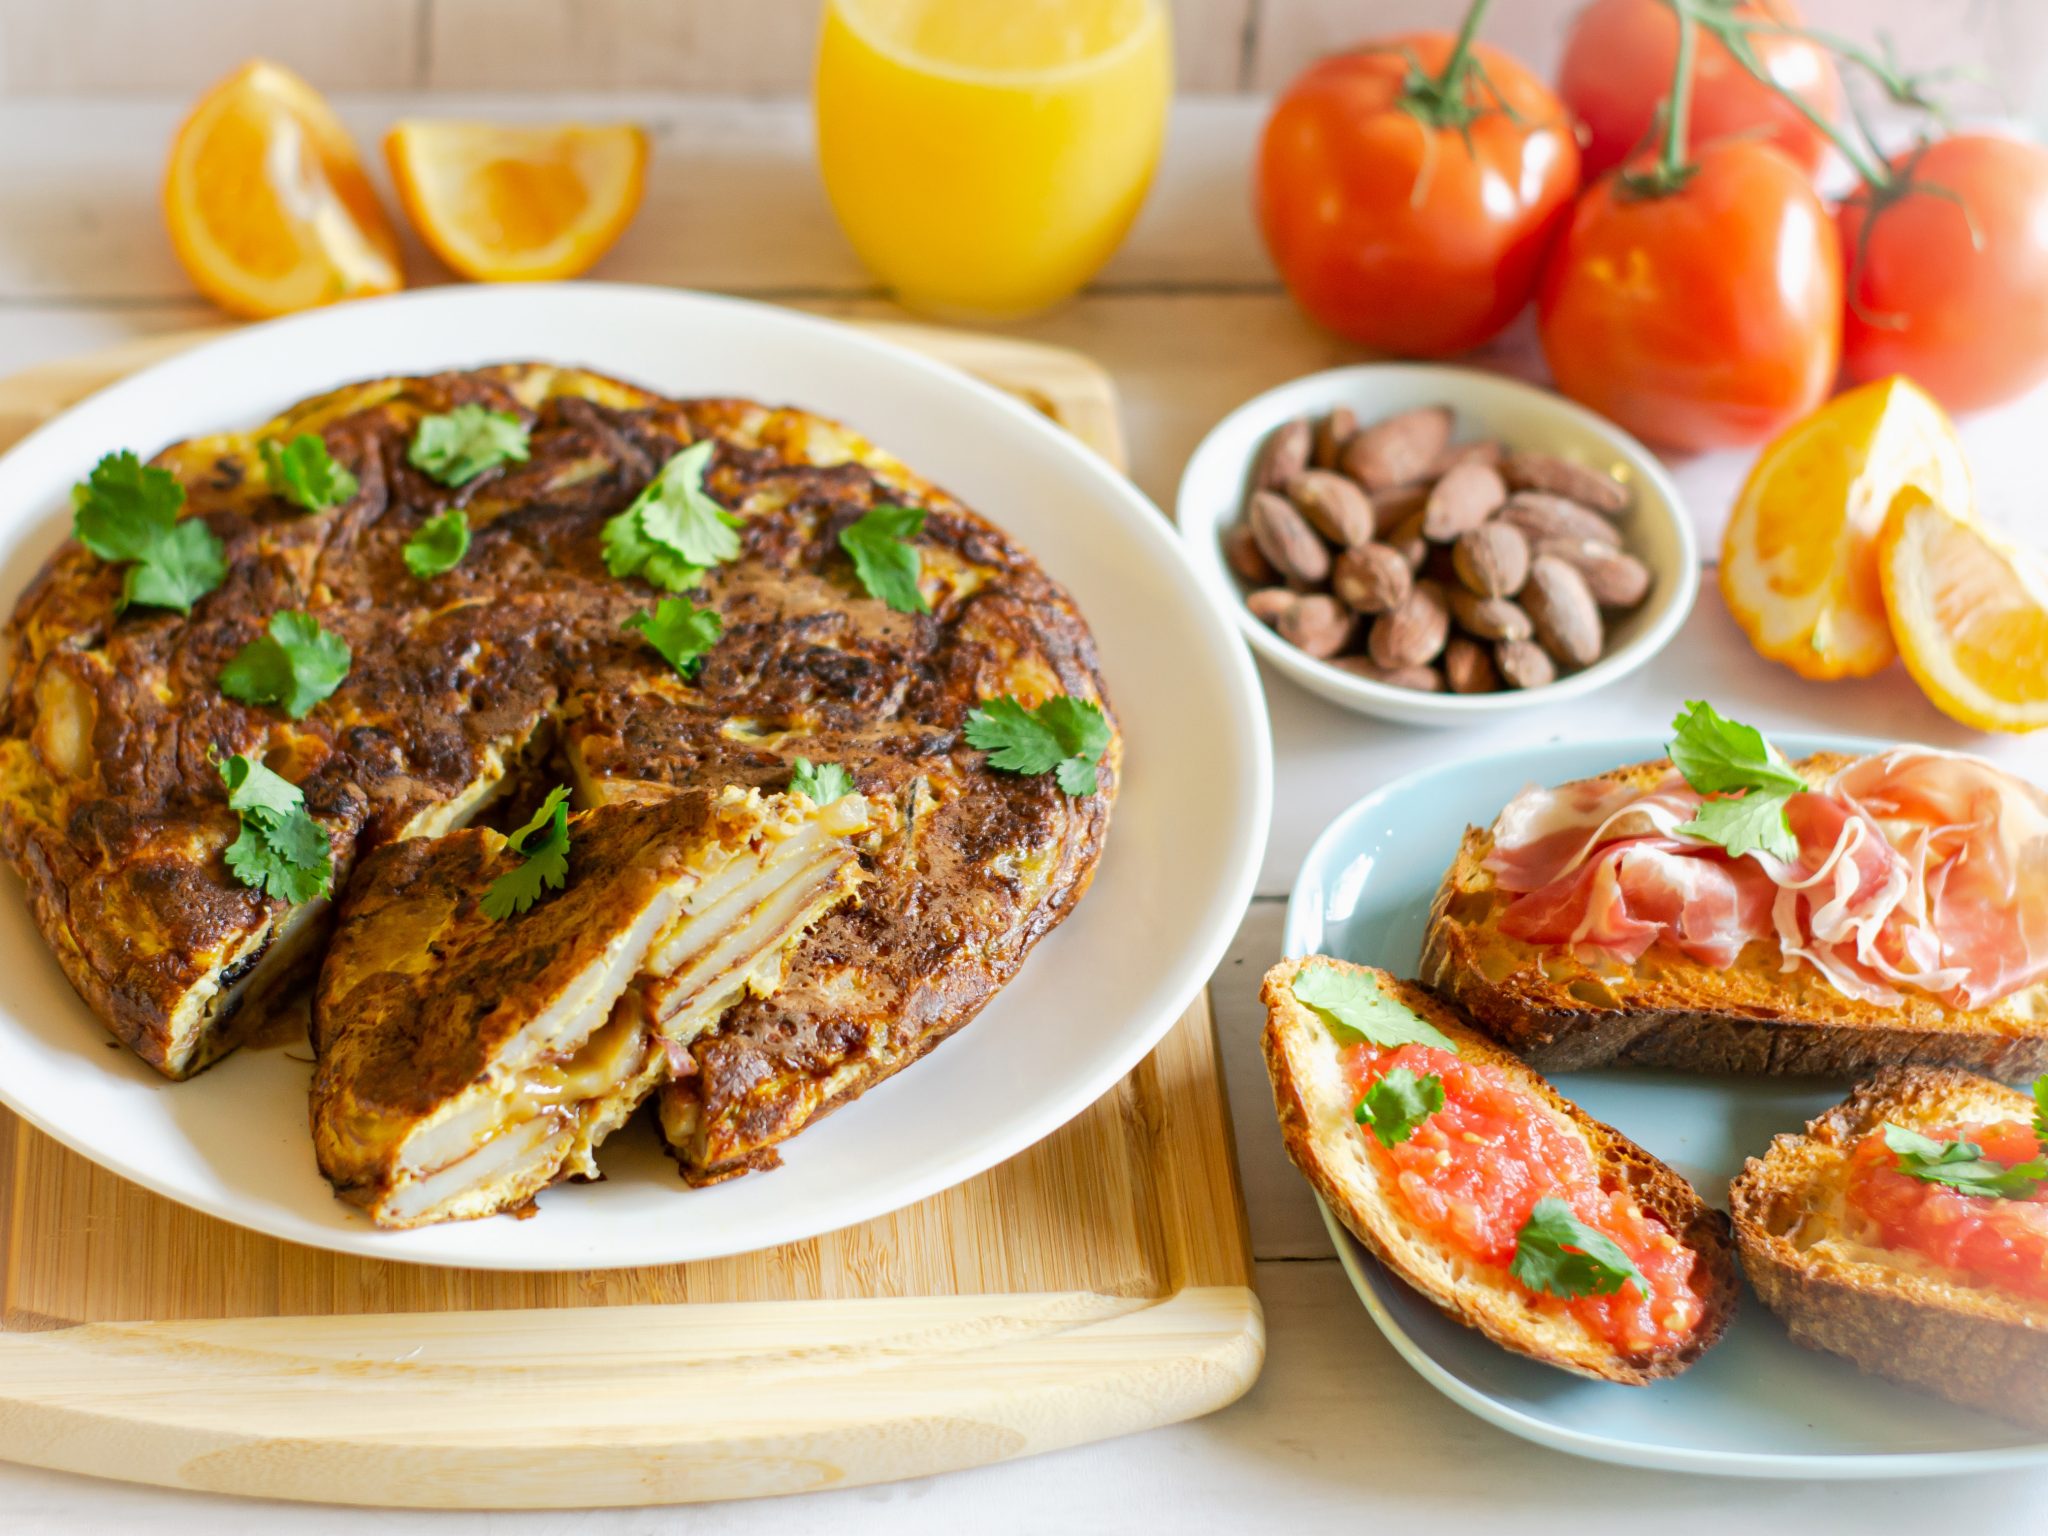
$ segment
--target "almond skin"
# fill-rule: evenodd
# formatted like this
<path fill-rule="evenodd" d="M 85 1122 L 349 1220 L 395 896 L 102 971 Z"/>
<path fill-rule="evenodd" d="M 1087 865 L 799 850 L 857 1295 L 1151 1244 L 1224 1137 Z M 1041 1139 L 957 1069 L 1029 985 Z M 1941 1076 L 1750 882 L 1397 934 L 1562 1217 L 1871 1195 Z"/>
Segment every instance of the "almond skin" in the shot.
<path fill-rule="evenodd" d="M 1246 598 L 1246 606 L 1255 618 L 1270 626 L 1276 626 L 1281 616 L 1298 595 L 1286 587 L 1270 586 L 1250 592 Z"/>
<path fill-rule="evenodd" d="M 1503 598 L 1483 598 L 1459 586 L 1450 590 L 1449 600 L 1453 616 L 1460 628 L 1481 639 L 1501 641 L 1527 641 L 1534 636 L 1534 627 L 1527 613 L 1516 602 Z"/>
<path fill-rule="evenodd" d="M 1321 536 L 1341 549 L 1368 542 L 1373 537 L 1377 523 L 1371 498 L 1354 482 L 1340 473 L 1311 469 L 1296 475 L 1286 486 L 1287 496 Z"/>
<path fill-rule="evenodd" d="M 1384 541 L 1398 552 L 1413 571 L 1419 571 L 1429 553 L 1429 547 L 1422 533 L 1423 512 L 1417 510 L 1383 534 Z"/>
<path fill-rule="evenodd" d="M 1518 528 L 1533 543 L 1546 538 L 1594 539 L 1618 548 L 1621 542 L 1620 532 L 1607 520 L 1572 501 L 1547 492 L 1519 491 L 1510 496 L 1500 513 L 1501 519 Z"/>
<path fill-rule="evenodd" d="M 1360 614 L 1379 614 L 1395 608 L 1407 599 L 1413 587 L 1413 572 L 1400 553 L 1386 544 L 1365 543 L 1346 550 L 1337 558 L 1333 571 L 1332 583 L 1336 596 Z"/>
<path fill-rule="evenodd" d="M 1489 646 L 1482 642 L 1463 635 L 1455 635 L 1448 641 L 1443 658 L 1443 671 L 1451 691 L 1460 694 L 1490 693 L 1500 690 L 1501 680 Z"/>
<path fill-rule="evenodd" d="M 1579 570 L 1598 605 L 1604 609 L 1626 610 L 1638 606 L 1647 595 L 1652 584 L 1652 576 L 1646 565 L 1634 556 L 1596 540 L 1546 539 L 1538 543 L 1535 553 L 1559 557 Z"/>
<path fill-rule="evenodd" d="M 1426 506 L 1434 481 L 1418 481 L 1371 492 L 1381 537 L 1387 538 L 1394 529 L 1405 524 L 1412 517 L 1416 519 L 1418 530 L 1420 515 Z"/>
<path fill-rule="evenodd" d="M 1462 533 L 1453 549 L 1454 572 L 1462 585 L 1480 597 L 1510 597 L 1520 590 L 1526 579 L 1532 553 L 1528 542 L 1519 530 L 1504 522 L 1490 522 Z"/>
<path fill-rule="evenodd" d="M 1306 418 L 1285 421 L 1270 433 L 1261 445 L 1252 468 L 1250 489 L 1254 491 L 1280 489 L 1308 466 L 1313 440 L 1312 428 Z"/>
<path fill-rule="evenodd" d="M 1453 415 L 1447 407 L 1432 406 L 1412 409 L 1376 423 L 1356 433 L 1345 446 L 1340 461 L 1343 470 L 1371 492 L 1423 478 L 1449 442 Z"/>
<path fill-rule="evenodd" d="M 1560 495 L 1594 511 L 1610 517 L 1626 511 L 1631 499 L 1628 488 L 1610 475 L 1576 461 L 1538 452 L 1515 452 L 1500 463 L 1505 480 L 1512 488 Z"/>
<path fill-rule="evenodd" d="M 1238 522 L 1227 528 L 1222 536 L 1222 547 L 1226 562 L 1239 579 L 1254 588 L 1269 586 L 1279 580 L 1278 574 L 1260 550 L 1248 523 Z"/>
<path fill-rule="evenodd" d="M 1436 482 L 1426 502 L 1422 532 L 1432 542 L 1448 543 L 1486 522 L 1503 505 L 1508 492 L 1498 472 L 1483 463 L 1472 462 L 1456 466 Z"/>
<path fill-rule="evenodd" d="M 1520 601 L 1535 628 L 1536 641 L 1558 662 L 1569 667 L 1584 667 L 1599 659 L 1604 646 L 1604 633 L 1597 605 L 1582 575 L 1574 566 L 1556 557 L 1547 555 L 1534 558 Z"/>
<path fill-rule="evenodd" d="M 1276 627 L 1281 637 L 1306 654 L 1320 659 L 1336 655 L 1350 640 L 1355 622 L 1352 615 L 1333 597 L 1320 593 L 1297 595 L 1279 617 Z"/>
<path fill-rule="evenodd" d="M 1249 506 L 1248 521 L 1258 548 L 1275 570 L 1291 585 L 1301 588 L 1321 587 L 1328 579 L 1331 566 L 1331 552 L 1295 507 L 1283 497 L 1267 490 L 1254 493 Z"/>
<path fill-rule="evenodd" d="M 1418 582 L 1400 605 L 1376 618 L 1368 635 L 1368 651 L 1372 660 L 1382 668 L 1393 669 L 1422 665 L 1435 659 L 1442 652 L 1449 635 L 1449 611 L 1442 586 L 1427 580 Z"/>
<path fill-rule="evenodd" d="M 1425 479 L 1439 478 L 1462 463 L 1480 463 L 1498 469 L 1502 461 L 1504 452 L 1502 443 L 1494 440 L 1480 440 L 1453 444 L 1444 449 L 1426 473 Z"/>
<path fill-rule="evenodd" d="M 1539 646 L 1529 639 L 1500 642 L 1495 648 L 1494 660 L 1500 675 L 1510 688 L 1519 689 L 1541 687 L 1555 681 L 1557 673 L 1553 659 Z"/>
<path fill-rule="evenodd" d="M 1338 468 L 1343 448 L 1357 431 L 1356 414 L 1347 407 L 1337 406 L 1318 421 L 1313 432 L 1311 458 L 1312 466 L 1320 469 L 1333 470 Z"/>
<path fill-rule="evenodd" d="M 1343 670 L 1373 681 L 1421 692 L 1441 692 L 1444 686 L 1443 676 L 1435 667 L 1424 665 L 1394 668 L 1385 668 L 1363 656 L 1337 657 L 1331 664 Z"/>

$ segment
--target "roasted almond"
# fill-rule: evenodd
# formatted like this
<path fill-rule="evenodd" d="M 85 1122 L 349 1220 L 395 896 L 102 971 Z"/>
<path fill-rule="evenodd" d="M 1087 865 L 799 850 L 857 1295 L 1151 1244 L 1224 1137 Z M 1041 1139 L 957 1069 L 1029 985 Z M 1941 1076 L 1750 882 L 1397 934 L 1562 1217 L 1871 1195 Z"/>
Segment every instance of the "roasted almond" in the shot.
<path fill-rule="evenodd" d="M 1448 445 L 1438 456 L 1425 475 L 1425 479 L 1439 478 L 1461 464 L 1480 463 L 1498 469 L 1503 457 L 1503 445 L 1495 440 L 1478 440 Z"/>
<path fill-rule="evenodd" d="M 1270 626 L 1277 625 L 1281 615 L 1298 595 L 1286 587 L 1270 586 L 1250 592 L 1245 599 L 1247 608 L 1255 618 Z"/>
<path fill-rule="evenodd" d="M 1530 545 L 1522 533 L 1511 525 L 1495 521 L 1473 528 L 1460 535 L 1453 549 L 1454 572 L 1463 586 L 1481 597 L 1510 597 L 1520 590 L 1526 578 L 1531 557 Z"/>
<path fill-rule="evenodd" d="M 1379 614 L 1397 607 L 1408 597 L 1414 583 L 1411 568 L 1401 554 L 1389 545 L 1378 543 L 1357 544 L 1339 555 L 1333 567 L 1332 585 L 1337 597 L 1361 614 Z"/>
<path fill-rule="evenodd" d="M 1415 408 L 1370 425 L 1354 434 L 1341 452 L 1340 467 L 1371 492 L 1421 479 L 1448 443 L 1452 427 L 1452 412 L 1445 406 Z"/>
<path fill-rule="evenodd" d="M 1462 694 L 1488 693 L 1500 690 L 1501 680 L 1490 649 L 1485 643 L 1463 635 L 1454 635 L 1448 640 L 1443 657 L 1443 669 L 1446 680 L 1452 692 Z"/>
<path fill-rule="evenodd" d="M 1598 513 L 1613 516 L 1626 511 L 1631 499 L 1628 488 L 1614 477 L 1577 461 L 1538 452 L 1518 452 L 1507 455 L 1501 465 L 1504 478 L 1513 489 L 1550 493 L 1562 496 Z"/>
<path fill-rule="evenodd" d="M 1250 487 L 1252 491 L 1279 490 L 1308 466 L 1312 445 L 1312 427 L 1305 417 L 1284 422 L 1270 432 L 1260 447 L 1252 468 Z"/>
<path fill-rule="evenodd" d="M 1599 658 L 1605 641 L 1599 610 L 1582 574 L 1572 565 L 1552 555 L 1534 557 L 1520 600 L 1534 627 L 1536 639 L 1557 662 L 1574 668 L 1587 666 Z"/>
<path fill-rule="evenodd" d="M 1418 581 L 1403 602 L 1375 619 L 1368 636 L 1368 652 L 1375 663 L 1388 669 L 1421 665 L 1433 660 L 1443 649 L 1449 634 L 1449 612 L 1443 588 L 1433 581 Z"/>
<path fill-rule="evenodd" d="M 1288 481 L 1285 493 L 1318 533 L 1341 549 L 1369 542 L 1375 533 L 1375 512 L 1370 498 L 1356 483 L 1345 476 L 1331 471 L 1308 469 Z"/>
<path fill-rule="evenodd" d="M 1639 559 L 1598 540 L 1544 539 L 1535 546 L 1535 553 L 1559 557 L 1579 570 L 1598 605 L 1608 609 L 1629 609 L 1641 604 L 1653 582 L 1650 571 Z"/>
<path fill-rule="evenodd" d="M 1343 447 L 1357 430 L 1355 414 L 1347 407 L 1337 406 L 1318 421 L 1313 431 L 1311 461 L 1314 467 L 1327 470 L 1338 468 Z"/>
<path fill-rule="evenodd" d="M 1508 492 L 1498 472 L 1485 464 L 1473 462 L 1456 466 L 1435 483 L 1426 501 L 1422 533 L 1433 542 L 1448 543 L 1486 522 L 1502 506 Z"/>
<path fill-rule="evenodd" d="M 1504 641 L 1528 640 L 1533 637 L 1534 627 L 1527 613 L 1515 602 L 1505 598 L 1483 598 L 1460 586 L 1449 590 L 1449 601 L 1453 617 L 1460 628 L 1481 639 Z"/>
<path fill-rule="evenodd" d="M 1311 657 L 1328 658 L 1342 650 L 1351 638 L 1355 621 L 1351 613 L 1333 597 L 1322 593 L 1299 594 L 1280 615 L 1276 627 L 1282 638 Z"/>
<path fill-rule="evenodd" d="M 1387 538 L 1393 529 L 1403 524 L 1411 517 L 1419 518 L 1427 503 L 1433 481 L 1416 481 L 1371 493 L 1381 538 Z"/>
<path fill-rule="evenodd" d="M 1383 532 L 1384 541 L 1399 553 L 1412 571 L 1420 571 L 1429 552 L 1429 547 L 1422 533 L 1423 512 L 1417 510 L 1390 529 Z"/>
<path fill-rule="evenodd" d="M 1533 544 L 1547 538 L 1594 539 L 1619 548 L 1621 541 L 1620 532 L 1606 519 L 1563 497 L 1541 491 L 1518 491 L 1509 497 L 1499 514 L 1502 520 L 1518 528 Z"/>
<path fill-rule="evenodd" d="M 1364 656 L 1337 657 L 1331 664 L 1343 670 L 1376 682 L 1422 692 L 1441 692 L 1444 685 L 1443 675 L 1434 667 L 1426 665 L 1392 668 L 1386 668 Z"/>
<path fill-rule="evenodd" d="M 1499 673 L 1509 687 L 1519 689 L 1540 687 L 1555 681 L 1557 674 L 1554 662 L 1542 648 L 1531 640 L 1509 640 L 1495 646 L 1494 660 Z"/>
<path fill-rule="evenodd" d="M 1275 570 L 1291 585 L 1301 588 L 1319 587 L 1328 580 L 1332 557 L 1328 548 L 1293 504 L 1277 493 L 1263 490 L 1252 495 L 1247 518 L 1258 548 Z"/>
<path fill-rule="evenodd" d="M 1240 521 L 1229 526 L 1222 535 L 1222 547 L 1226 562 L 1239 579 L 1253 587 L 1269 586 L 1280 578 L 1261 551 L 1248 523 Z"/>

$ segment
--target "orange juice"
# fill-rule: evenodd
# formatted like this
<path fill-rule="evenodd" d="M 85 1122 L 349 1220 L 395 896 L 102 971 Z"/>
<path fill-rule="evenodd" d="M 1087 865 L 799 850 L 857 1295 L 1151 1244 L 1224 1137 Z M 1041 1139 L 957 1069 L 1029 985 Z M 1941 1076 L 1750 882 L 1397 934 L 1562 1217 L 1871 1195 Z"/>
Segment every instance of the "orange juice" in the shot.
<path fill-rule="evenodd" d="M 863 260 L 906 304 L 930 311 L 985 317 L 1017 316 L 1053 304 L 1078 289 L 1115 250 L 1141 205 L 1156 166 L 1171 88 L 1170 32 L 1162 0 L 829 0 L 823 24 L 815 91 L 818 144 L 825 183 L 839 220 Z"/>

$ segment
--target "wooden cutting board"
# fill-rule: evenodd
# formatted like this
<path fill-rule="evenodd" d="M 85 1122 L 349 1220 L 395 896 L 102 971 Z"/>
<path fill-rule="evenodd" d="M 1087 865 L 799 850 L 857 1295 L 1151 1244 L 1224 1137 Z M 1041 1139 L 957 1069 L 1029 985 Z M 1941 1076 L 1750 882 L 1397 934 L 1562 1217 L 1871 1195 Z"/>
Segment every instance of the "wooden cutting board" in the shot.
<path fill-rule="evenodd" d="M 1247 1390 L 1263 1361 L 1263 1332 L 1207 998 L 1200 999 L 1131 1076 L 1061 1131 L 988 1174 L 891 1216 L 799 1244 L 724 1260 L 634 1270 L 532 1274 L 439 1269 L 365 1260 L 287 1244 L 199 1215 L 103 1171 L 0 1110 L 0 1457 L 85 1473 L 177 1487 L 346 1504 L 494 1508 L 626 1505 L 745 1497 L 922 1476 L 1134 1431 L 1211 1412 Z M 1116 398 L 1107 376 L 1080 354 L 995 337 L 892 324 L 872 327 L 1017 393 L 1121 464 Z M 216 332 L 181 332 L 0 380 L 0 448 L 94 389 Z M 972 1025 L 944 1049 L 973 1049 Z"/>

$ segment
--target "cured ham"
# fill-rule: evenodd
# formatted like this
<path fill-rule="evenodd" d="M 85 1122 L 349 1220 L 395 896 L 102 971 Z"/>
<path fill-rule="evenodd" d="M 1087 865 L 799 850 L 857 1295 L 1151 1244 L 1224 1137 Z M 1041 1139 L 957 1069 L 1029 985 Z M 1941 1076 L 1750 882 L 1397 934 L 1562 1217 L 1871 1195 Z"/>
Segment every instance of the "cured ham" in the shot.
<path fill-rule="evenodd" d="M 1681 831 L 1703 799 L 1674 769 L 1645 789 L 1602 779 L 1524 791 L 1500 814 L 1486 866 L 1513 898 L 1500 918 L 1502 931 L 1525 942 L 1601 953 L 1631 965 L 1660 941 L 1703 964 L 1727 969 L 1751 943 L 1775 943 L 1786 972 L 1808 965 L 1847 996 L 1895 1007 L 1907 991 L 1929 994 L 1960 1008 L 1982 1008 L 2048 977 L 2048 795 L 1982 760 L 1920 747 L 1903 747 L 1853 761 L 1784 807 L 1799 853 L 1789 861 L 1758 850 L 1733 857 L 1721 846 Z"/>

